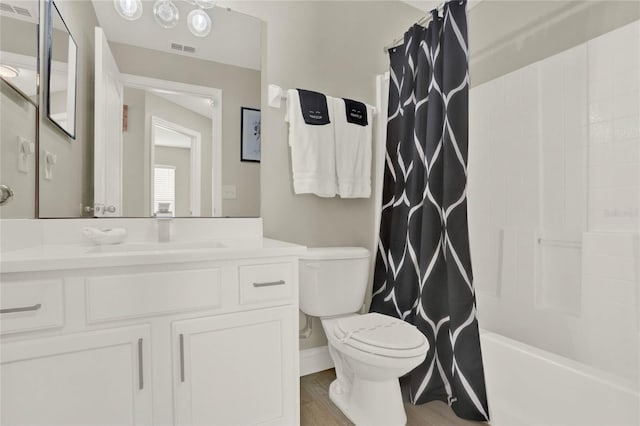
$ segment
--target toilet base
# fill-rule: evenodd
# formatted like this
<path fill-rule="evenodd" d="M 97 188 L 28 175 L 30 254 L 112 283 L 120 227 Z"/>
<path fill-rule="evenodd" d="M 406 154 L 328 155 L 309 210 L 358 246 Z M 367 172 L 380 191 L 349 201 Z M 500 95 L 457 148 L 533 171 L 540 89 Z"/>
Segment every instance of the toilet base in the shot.
<path fill-rule="evenodd" d="M 343 413 L 350 420 L 356 425 L 380 425 L 397 426 L 406 425 L 407 419 L 402 400 L 399 382 L 397 378 L 385 381 L 371 381 L 355 378 L 349 391 L 345 391 L 336 379 L 330 384 L 329 395 L 331 400 Z"/>

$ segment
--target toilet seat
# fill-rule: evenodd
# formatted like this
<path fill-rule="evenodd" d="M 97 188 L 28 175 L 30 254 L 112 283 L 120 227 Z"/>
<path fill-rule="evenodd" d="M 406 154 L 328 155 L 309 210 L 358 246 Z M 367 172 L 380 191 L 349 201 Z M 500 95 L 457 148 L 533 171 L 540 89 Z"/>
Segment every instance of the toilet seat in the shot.
<path fill-rule="evenodd" d="M 409 358 L 423 356 L 427 349 L 427 342 L 425 337 L 415 326 L 396 318 L 376 313 L 361 314 L 335 320 L 334 337 L 342 343 L 358 350 L 381 356 L 396 358 Z"/>

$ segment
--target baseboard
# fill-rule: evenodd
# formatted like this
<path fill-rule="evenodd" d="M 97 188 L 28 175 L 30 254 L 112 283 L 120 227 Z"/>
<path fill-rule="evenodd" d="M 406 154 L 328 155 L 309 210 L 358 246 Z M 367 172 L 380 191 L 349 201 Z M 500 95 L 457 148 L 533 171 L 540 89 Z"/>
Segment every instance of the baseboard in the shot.
<path fill-rule="evenodd" d="M 329 353 L 328 346 L 322 346 L 308 349 L 300 350 L 299 355 L 300 376 L 304 376 L 335 367 Z"/>

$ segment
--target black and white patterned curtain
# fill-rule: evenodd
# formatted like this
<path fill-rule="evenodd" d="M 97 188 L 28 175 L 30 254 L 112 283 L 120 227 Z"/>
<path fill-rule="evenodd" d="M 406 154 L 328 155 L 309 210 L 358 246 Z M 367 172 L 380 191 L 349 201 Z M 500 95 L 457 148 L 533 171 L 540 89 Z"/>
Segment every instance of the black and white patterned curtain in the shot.
<path fill-rule="evenodd" d="M 468 92 L 469 88 L 466 1 L 455 0 L 446 4 L 441 18 L 435 10 L 427 29 L 415 24 L 405 35 L 403 45 L 390 50 L 390 86 L 383 202 L 371 311 L 398 317 L 415 325 L 427 337 L 430 347 L 425 361 L 408 375 L 412 403 L 419 404 L 438 399 L 447 402 L 459 417 L 475 420 L 488 420 L 488 411 L 476 313 L 468 234 L 466 191 L 468 145 Z"/>

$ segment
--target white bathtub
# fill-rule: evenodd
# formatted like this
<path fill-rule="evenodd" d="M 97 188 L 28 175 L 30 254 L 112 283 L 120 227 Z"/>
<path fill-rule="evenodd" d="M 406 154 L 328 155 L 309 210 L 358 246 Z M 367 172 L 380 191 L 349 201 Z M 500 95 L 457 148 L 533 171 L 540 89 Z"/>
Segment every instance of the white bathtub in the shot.
<path fill-rule="evenodd" d="M 498 426 L 511 425 L 640 425 L 640 394 L 629 387 L 616 382 L 615 378 L 601 371 L 571 360 L 487 331 L 481 331 L 481 340 L 489 405 L 492 425 Z"/>

